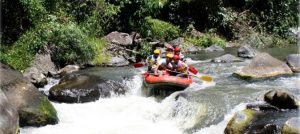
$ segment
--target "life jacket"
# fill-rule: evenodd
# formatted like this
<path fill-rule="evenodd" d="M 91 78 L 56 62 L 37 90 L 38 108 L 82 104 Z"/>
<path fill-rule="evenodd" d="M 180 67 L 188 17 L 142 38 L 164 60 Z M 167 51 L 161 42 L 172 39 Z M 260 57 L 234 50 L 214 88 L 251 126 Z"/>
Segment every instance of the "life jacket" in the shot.
<path fill-rule="evenodd" d="M 148 62 L 149 66 L 156 65 L 160 59 L 160 57 L 159 55 L 156 59 L 154 55 L 150 55 L 148 58 Z"/>
<path fill-rule="evenodd" d="M 170 61 L 164 60 L 162 61 L 161 61 L 159 69 L 162 70 L 170 69 L 172 68 L 168 65 L 172 62 Z"/>
<path fill-rule="evenodd" d="M 178 55 L 180 58 L 180 60 L 185 62 L 186 60 L 185 56 L 181 53 L 177 54 L 174 53 L 174 55 Z"/>
<path fill-rule="evenodd" d="M 174 62 L 171 63 L 171 67 L 173 71 L 180 72 L 185 72 L 186 71 L 186 67 L 183 66 L 183 61 L 181 61 L 179 60 L 177 64 Z"/>

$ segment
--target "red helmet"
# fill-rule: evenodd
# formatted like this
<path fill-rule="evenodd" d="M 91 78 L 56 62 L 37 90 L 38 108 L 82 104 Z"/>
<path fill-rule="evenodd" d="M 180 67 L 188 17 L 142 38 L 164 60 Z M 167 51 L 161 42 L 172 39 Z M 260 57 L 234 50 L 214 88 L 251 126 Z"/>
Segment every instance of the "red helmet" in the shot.
<path fill-rule="evenodd" d="M 178 55 L 174 55 L 173 58 L 173 60 L 178 61 L 176 60 L 180 60 L 180 57 Z"/>
<path fill-rule="evenodd" d="M 173 50 L 176 52 L 180 52 L 180 48 L 178 47 L 177 47 Z"/>

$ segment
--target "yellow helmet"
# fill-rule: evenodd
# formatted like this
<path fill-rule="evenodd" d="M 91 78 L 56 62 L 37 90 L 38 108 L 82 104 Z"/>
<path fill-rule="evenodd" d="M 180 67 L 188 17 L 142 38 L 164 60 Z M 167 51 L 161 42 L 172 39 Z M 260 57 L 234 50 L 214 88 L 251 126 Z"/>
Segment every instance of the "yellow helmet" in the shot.
<path fill-rule="evenodd" d="M 165 56 L 168 58 L 173 58 L 173 54 L 169 53 Z"/>
<path fill-rule="evenodd" d="M 160 52 L 157 48 L 155 51 L 154 49 L 154 54 L 159 54 Z"/>

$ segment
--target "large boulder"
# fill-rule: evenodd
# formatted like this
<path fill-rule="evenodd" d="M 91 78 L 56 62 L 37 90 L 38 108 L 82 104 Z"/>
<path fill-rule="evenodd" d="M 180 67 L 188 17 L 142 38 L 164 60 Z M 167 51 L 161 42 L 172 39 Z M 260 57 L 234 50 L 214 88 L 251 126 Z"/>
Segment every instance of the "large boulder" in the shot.
<path fill-rule="evenodd" d="M 31 68 L 27 68 L 24 73 L 24 76 L 30 80 L 36 87 L 42 87 L 47 84 L 47 79 L 45 75 L 39 70 L 35 67 L 29 67 Z"/>
<path fill-rule="evenodd" d="M 122 56 L 116 56 L 111 58 L 110 57 L 109 63 L 108 61 L 107 66 L 113 67 L 117 67 L 129 65 L 129 61 L 128 61 Z"/>
<path fill-rule="evenodd" d="M 248 126 L 249 126 L 253 119 L 256 112 L 255 110 L 249 109 L 245 109 L 245 110 L 237 112 L 234 116 L 229 122 L 226 127 L 224 133 L 227 134 L 242 134 Z"/>
<path fill-rule="evenodd" d="M 294 72 L 300 72 L 300 54 L 291 54 L 286 57 L 286 61 L 289 66 L 292 70 Z"/>
<path fill-rule="evenodd" d="M 258 53 L 258 51 L 252 48 L 250 45 L 246 44 L 247 45 L 244 45 L 239 48 L 238 49 L 237 53 L 238 57 L 247 58 L 251 58 L 255 57 Z"/>
<path fill-rule="evenodd" d="M 283 62 L 275 58 L 274 58 L 267 53 L 261 53 L 255 57 L 248 66 L 245 67 L 238 71 L 234 72 L 234 75 L 245 79 L 250 79 L 265 78 L 277 76 L 281 75 L 292 74 L 292 72 L 290 68 Z"/>
<path fill-rule="evenodd" d="M 223 56 L 212 59 L 211 62 L 218 63 L 226 63 L 237 62 L 241 62 L 242 60 L 241 59 L 230 54 L 227 54 L 223 55 Z"/>
<path fill-rule="evenodd" d="M 5 94 L 8 99 L 8 100 L 13 107 L 16 108 L 19 114 L 20 120 L 20 126 L 41 126 L 49 124 L 54 124 L 58 122 L 58 117 L 57 119 L 56 111 L 52 105 L 48 100 L 46 96 L 45 96 L 26 78 L 19 72 L 16 71 L 12 69 L 8 66 L 4 64 L 0 63 L 0 67 L 1 77 L 6 79 L 1 79 L 0 83 L 1 89 Z"/>
<path fill-rule="evenodd" d="M 19 125 L 19 116 L 17 111 L 14 107 L 10 105 L 6 96 L 3 92 L 4 91 L 0 90 L 0 133 L 3 134 L 17 134 L 18 129 Z"/>
<path fill-rule="evenodd" d="M 219 46 L 214 44 L 215 45 L 211 45 L 211 46 L 204 49 L 204 50 L 208 52 L 219 51 L 224 51 L 224 49 L 223 48 Z"/>
<path fill-rule="evenodd" d="M 299 107 L 299 103 L 295 96 L 291 95 L 291 94 L 284 90 L 270 90 L 272 91 L 268 91 L 264 96 L 264 101 L 265 101 L 276 107 L 284 109 L 295 109 Z"/>
<path fill-rule="evenodd" d="M 33 67 L 37 68 L 40 72 L 46 76 L 48 76 L 49 72 L 55 72 L 57 71 L 57 67 L 56 69 L 55 65 L 51 59 L 51 58 L 50 54 L 37 54 L 36 53 L 35 58 L 31 67 Z"/>
<path fill-rule="evenodd" d="M 113 32 L 112 32 L 105 36 L 104 38 L 110 42 L 116 44 L 124 46 L 128 46 L 132 45 L 133 41 L 132 37 L 128 34 L 127 33 L 123 33 L 115 31 Z"/>
<path fill-rule="evenodd" d="M 300 117 L 294 117 L 286 121 L 282 129 L 282 134 L 300 134 L 300 126 L 299 128 L 300 124 Z"/>
<path fill-rule="evenodd" d="M 125 93 L 127 89 L 122 84 L 118 83 L 118 82 L 105 80 L 98 76 L 85 74 L 78 74 L 74 73 L 76 74 L 71 74 L 64 77 L 63 77 L 59 83 L 51 88 L 49 92 L 49 99 L 52 100 L 60 102 L 73 103 L 80 103 L 94 101 L 98 99 L 100 98 L 98 97 L 107 97 L 111 96 L 111 93 L 119 94 L 123 94 Z"/>

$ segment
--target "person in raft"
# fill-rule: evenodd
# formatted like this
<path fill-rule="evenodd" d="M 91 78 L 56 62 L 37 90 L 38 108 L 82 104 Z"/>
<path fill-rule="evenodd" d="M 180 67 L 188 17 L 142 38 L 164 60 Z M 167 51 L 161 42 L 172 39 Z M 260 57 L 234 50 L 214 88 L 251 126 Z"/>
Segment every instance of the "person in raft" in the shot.
<path fill-rule="evenodd" d="M 156 51 L 155 49 L 152 56 L 151 54 L 148 58 L 147 56 L 146 62 L 148 66 L 148 72 L 152 73 L 155 72 L 155 68 L 157 67 L 158 61 L 160 61 L 160 52 L 157 48 Z"/>
<path fill-rule="evenodd" d="M 173 54 L 169 53 L 165 56 L 167 57 L 163 60 L 160 60 L 158 63 L 158 64 L 155 69 L 154 74 L 157 75 L 158 75 L 161 70 L 168 70 L 172 69 L 171 66 L 170 67 L 173 58 Z"/>
<path fill-rule="evenodd" d="M 180 51 L 181 51 L 179 47 L 175 47 L 174 50 L 174 55 L 178 55 L 179 56 L 181 61 L 186 62 L 186 58 L 185 57 Z"/>
<path fill-rule="evenodd" d="M 171 75 L 181 77 L 188 77 L 188 65 L 182 61 L 180 59 L 179 55 L 174 55 L 173 58 L 173 62 L 172 62 L 169 64 L 171 69 L 170 72 Z"/>

